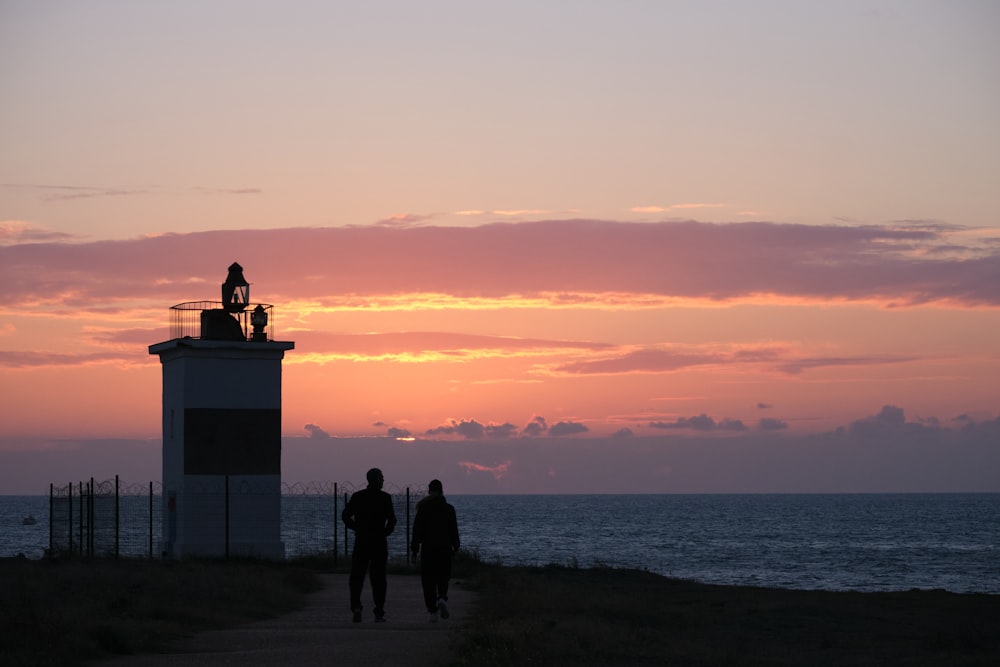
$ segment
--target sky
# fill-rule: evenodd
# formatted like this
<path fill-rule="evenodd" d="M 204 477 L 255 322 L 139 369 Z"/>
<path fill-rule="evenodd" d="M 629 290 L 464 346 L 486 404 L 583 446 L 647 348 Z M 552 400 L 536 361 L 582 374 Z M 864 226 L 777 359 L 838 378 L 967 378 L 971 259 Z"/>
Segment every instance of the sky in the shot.
<path fill-rule="evenodd" d="M 437 476 L 452 493 L 1000 492 L 1000 225 L 996 195 L 1000 161 L 1000 5 L 991 1 L 792 1 L 364 2 L 0 2 L 0 494 L 47 493 L 49 483 L 95 478 L 160 479 L 161 369 L 148 346 L 169 339 L 169 306 L 217 298 L 230 263 L 243 265 L 253 301 L 274 304 L 274 338 L 296 343 L 283 359 L 283 480 L 290 484 L 325 480 L 360 483 L 368 466 L 382 466 L 389 486 L 422 485 Z"/>

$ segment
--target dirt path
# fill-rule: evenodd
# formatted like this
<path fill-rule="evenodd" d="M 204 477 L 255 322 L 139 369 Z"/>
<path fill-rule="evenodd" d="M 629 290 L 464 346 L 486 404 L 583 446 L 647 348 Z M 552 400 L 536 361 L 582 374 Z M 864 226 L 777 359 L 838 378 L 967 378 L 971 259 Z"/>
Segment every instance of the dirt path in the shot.
<path fill-rule="evenodd" d="M 453 584 L 449 597 L 450 619 L 430 623 L 423 603 L 419 577 L 411 575 L 389 575 L 385 623 L 375 623 L 371 612 L 370 589 L 367 580 L 362 599 L 366 607 L 362 624 L 352 623 L 349 609 L 347 574 L 327 574 L 321 576 L 325 589 L 310 596 L 307 607 L 297 612 L 227 630 L 206 631 L 173 643 L 168 654 L 128 656 L 98 663 L 107 667 L 137 667 L 238 665 L 244 667 L 281 665 L 285 667 L 338 664 L 420 667 L 440 664 L 455 656 L 451 645 L 458 635 L 456 631 L 470 612 L 476 595 Z"/>

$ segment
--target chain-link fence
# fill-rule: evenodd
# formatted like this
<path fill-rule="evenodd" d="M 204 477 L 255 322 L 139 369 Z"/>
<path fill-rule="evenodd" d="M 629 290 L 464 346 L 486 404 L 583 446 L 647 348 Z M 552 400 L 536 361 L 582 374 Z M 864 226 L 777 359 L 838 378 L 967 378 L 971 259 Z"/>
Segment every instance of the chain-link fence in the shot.
<path fill-rule="evenodd" d="M 93 557 L 136 558 L 152 558 L 160 556 L 162 545 L 162 485 L 158 482 L 123 484 L 117 476 L 114 480 L 70 483 L 60 486 L 50 485 L 49 554 L 72 553 Z M 284 543 L 286 559 L 313 556 L 347 557 L 353 547 L 353 533 L 344 526 L 340 515 L 356 488 L 352 483 L 324 482 L 281 484 L 281 538 Z M 409 559 L 408 547 L 416 502 L 426 494 L 426 487 L 387 485 L 385 490 L 391 495 L 398 523 L 388 542 L 390 559 Z M 200 496 L 215 495 L 222 512 L 221 518 L 217 518 L 218 529 L 228 531 L 228 507 L 255 500 L 254 496 L 263 495 L 264 491 L 247 484 L 231 485 L 224 482 L 194 489 Z"/>
<path fill-rule="evenodd" d="M 157 481 L 146 484 L 123 484 L 117 479 L 98 482 L 92 479 L 86 482 L 69 483 L 64 486 L 50 485 L 50 504 L 49 549 L 51 553 L 66 552 L 105 557 L 153 557 L 160 533 L 160 485 Z"/>

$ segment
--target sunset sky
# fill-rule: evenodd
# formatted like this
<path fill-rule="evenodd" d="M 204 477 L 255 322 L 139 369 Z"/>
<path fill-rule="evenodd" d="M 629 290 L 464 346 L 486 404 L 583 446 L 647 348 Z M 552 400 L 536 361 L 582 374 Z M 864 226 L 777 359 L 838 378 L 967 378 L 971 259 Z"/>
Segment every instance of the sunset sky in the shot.
<path fill-rule="evenodd" d="M 453 493 L 1000 491 L 1000 4 L 992 1 L 678 2 L 668 0 L 453 2 L 0 2 L 0 493 L 47 493 L 49 483 L 89 478 L 159 479 L 161 366 L 147 347 L 167 339 L 170 305 L 217 298 L 229 264 L 238 261 L 252 285 L 251 301 L 274 304 L 276 339 L 296 342 L 283 365 L 283 479 L 362 482 L 367 467 L 381 465 L 390 485 L 422 484 L 435 475 Z"/>

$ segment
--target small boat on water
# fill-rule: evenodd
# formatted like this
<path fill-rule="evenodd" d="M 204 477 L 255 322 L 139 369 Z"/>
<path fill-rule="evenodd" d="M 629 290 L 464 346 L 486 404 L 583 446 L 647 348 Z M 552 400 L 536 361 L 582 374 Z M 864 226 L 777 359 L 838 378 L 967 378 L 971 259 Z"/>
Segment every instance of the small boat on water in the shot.
<path fill-rule="evenodd" d="M 30 514 L 23 518 L 23 525 L 35 525 L 37 522 L 36 518 Z"/>

